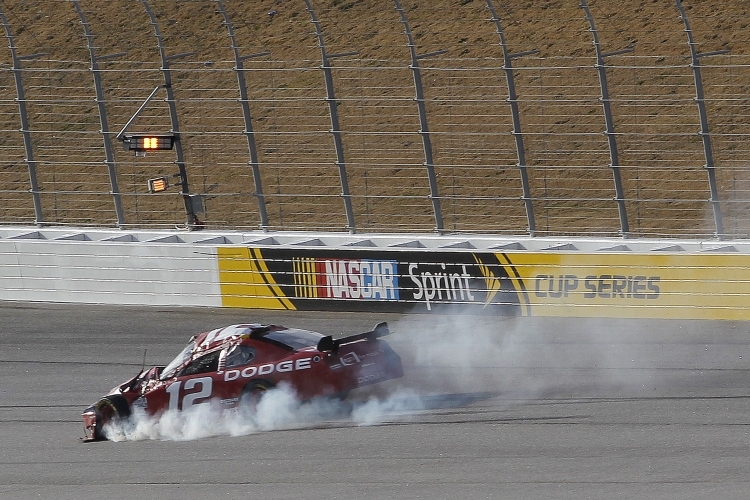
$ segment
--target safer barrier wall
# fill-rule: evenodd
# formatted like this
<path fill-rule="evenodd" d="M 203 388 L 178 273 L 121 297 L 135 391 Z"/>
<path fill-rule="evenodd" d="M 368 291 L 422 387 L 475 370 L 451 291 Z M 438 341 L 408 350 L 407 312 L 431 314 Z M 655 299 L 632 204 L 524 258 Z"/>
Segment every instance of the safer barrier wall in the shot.
<path fill-rule="evenodd" d="M 224 307 L 301 310 L 376 310 L 429 312 L 448 309 L 500 315 L 643 318 L 719 319 L 750 320 L 750 243 L 709 241 L 641 241 L 622 244 L 622 240 L 497 239 L 482 237 L 467 240 L 438 236 L 412 237 L 356 236 L 250 233 L 205 234 L 184 231 L 147 233 L 0 228 L 0 300 Z"/>
<path fill-rule="evenodd" d="M 21 232 L 20 238 L 0 239 L 0 300 L 67 302 L 142 305 L 220 306 L 221 300 L 217 278 L 215 251 L 202 246 L 186 245 L 176 241 L 177 237 L 167 235 L 150 242 L 139 242 L 126 237 L 122 240 L 92 241 L 68 232 L 58 236 L 71 239 L 48 240 L 42 232 Z"/>

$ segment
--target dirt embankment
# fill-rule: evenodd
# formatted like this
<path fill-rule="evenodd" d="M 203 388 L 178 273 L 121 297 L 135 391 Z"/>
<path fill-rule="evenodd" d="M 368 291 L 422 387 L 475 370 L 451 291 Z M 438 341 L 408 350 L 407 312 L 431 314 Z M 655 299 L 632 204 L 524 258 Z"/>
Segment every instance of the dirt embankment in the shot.
<path fill-rule="evenodd" d="M 606 54 L 633 47 L 630 51 L 605 57 L 614 134 L 608 136 L 591 27 L 578 1 L 493 1 L 499 21 L 493 23 L 486 0 L 403 1 L 401 13 L 392 0 L 311 1 L 321 34 L 320 40 L 304 0 L 233 1 L 113 1 L 79 1 L 99 61 L 110 140 L 165 77 L 149 8 L 162 35 L 169 64 L 190 192 L 203 195 L 206 223 L 213 227 L 256 228 L 262 222 L 256 190 L 262 191 L 270 228 L 345 230 L 347 224 L 340 172 L 345 168 L 356 231 L 432 231 L 437 198 L 446 231 L 524 233 L 529 222 L 519 161 L 520 146 L 537 234 L 619 234 L 623 214 L 633 235 L 712 235 L 716 230 L 689 49 L 684 23 L 674 2 L 667 0 L 589 1 L 601 49 Z M 80 16 L 70 1 L 2 2 L 18 56 L 41 55 L 21 61 L 33 157 L 44 221 L 57 224 L 117 225 L 88 48 Z M 747 98 L 750 87 L 750 4 L 744 0 L 715 1 L 683 1 L 699 54 L 730 51 L 700 59 L 723 232 L 743 237 L 750 232 L 747 214 L 750 188 L 750 117 Z M 174 150 L 136 158 L 113 141 L 117 189 L 127 227 L 172 227 L 185 222 L 184 206 L 175 188 L 167 195 L 146 194 L 146 179 L 176 172 Z M 5 69 L 0 73 L 0 219 L 4 224 L 36 220 L 9 50 L 0 51 Z M 174 128 L 162 88 L 129 130 L 166 132 Z M 498 23 L 511 54 L 539 50 L 512 60 L 521 126 L 515 135 Z M 337 152 L 318 41 L 322 40 L 329 58 L 342 147 Z M 246 72 L 249 117 L 242 112 L 234 54 L 221 6 L 229 19 Z M 411 31 L 417 56 L 420 68 L 426 123 L 420 117 L 404 20 Z M 614 198 L 613 146 L 622 184 L 624 215 Z M 260 186 L 254 182 L 248 137 L 255 143 Z M 434 167 L 435 183 L 431 190 L 427 166 Z"/>

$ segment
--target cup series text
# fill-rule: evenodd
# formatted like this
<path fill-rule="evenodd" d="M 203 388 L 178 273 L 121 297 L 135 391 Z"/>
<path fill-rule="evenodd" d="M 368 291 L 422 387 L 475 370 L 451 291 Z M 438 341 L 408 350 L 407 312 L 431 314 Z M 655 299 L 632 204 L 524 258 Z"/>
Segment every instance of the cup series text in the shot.
<path fill-rule="evenodd" d="M 572 293 L 580 294 L 579 288 L 585 290 L 582 295 L 586 299 L 600 298 L 604 299 L 615 298 L 627 298 L 653 300 L 659 298 L 661 276 L 654 276 L 638 275 L 632 276 L 604 274 L 598 275 L 588 275 L 581 279 L 577 276 L 572 274 L 558 275 L 538 274 L 535 278 L 534 290 L 537 297 L 546 297 L 555 298 L 566 297 Z"/>

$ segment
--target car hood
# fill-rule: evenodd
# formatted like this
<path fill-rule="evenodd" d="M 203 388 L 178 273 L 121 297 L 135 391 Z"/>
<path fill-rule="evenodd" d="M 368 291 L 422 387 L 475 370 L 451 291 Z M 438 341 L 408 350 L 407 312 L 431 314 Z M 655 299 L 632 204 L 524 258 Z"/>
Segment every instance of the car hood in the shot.
<path fill-rule="evenodd" d="M 142 370 L 132 378 L 117 386 L 109 394 L 120 394 L 130 392 L 140 393 L 142 387 L 152 380 L 158 380 L 160 374 L 164 367 L 162 366 L 155 366 L 147 370 Z"/>

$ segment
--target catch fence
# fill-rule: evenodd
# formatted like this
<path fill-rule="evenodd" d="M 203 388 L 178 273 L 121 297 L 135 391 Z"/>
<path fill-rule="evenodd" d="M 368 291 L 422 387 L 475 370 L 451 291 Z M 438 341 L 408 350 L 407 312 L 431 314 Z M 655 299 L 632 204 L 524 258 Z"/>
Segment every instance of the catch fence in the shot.
<path fill-rule="evenodd" d="M 750 237 L 750 35 L 748 6 L 739 0 L 715 9 L 710 2 L 638 3 L 632 11 L 612 2 L 542 3 L 523 7 L 497 1 L 430 2 L 285 0 L 275 2 L 120 0 L 108 2 L 84 1 L 1 3 L 0 10 L 9 50 L 0 52 L 0 223 L 138 228 L 199 228 L 337 231 L 356 233 L 420 232 L 643 237 L 660 236 L 742 238 Z M 122 148 L 121 138 L 135 134 L 163 134 L 175 138 L 175 149 L 135 154 Z M 165 176 L 171 187 L 159 195 L 147 192 L 147 180 Z"/>

